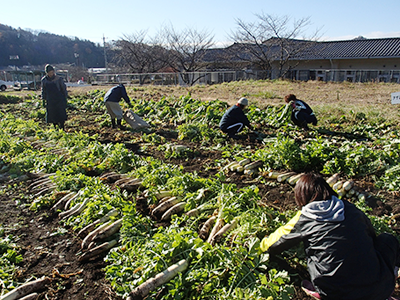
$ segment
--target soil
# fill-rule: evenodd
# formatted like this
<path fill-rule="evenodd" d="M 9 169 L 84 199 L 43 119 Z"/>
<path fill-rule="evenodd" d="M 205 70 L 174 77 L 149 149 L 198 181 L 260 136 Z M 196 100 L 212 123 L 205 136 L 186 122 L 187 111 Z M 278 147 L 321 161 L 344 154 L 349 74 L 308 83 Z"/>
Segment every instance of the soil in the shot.
<path fill-rule="evenodd" d="M 20 196 L 30 194 L 29 185 L 33 179 L 20 183 L 14 188 L 10 187 L 0 197 L 0 224 L 7 225 L 6 232 L 18 238 L 17 243 L 24 260 L 19 264 L 20 269 L 15 279 L 21 283 L 32 277 L 38 278 L 45 276 L 51 278 L 51 284 L 40 292 L 39 299 L 120 299 L 115 293 L 106 279 L 103 269 L 105 265 L 102 257 L 83 263 L 78 262 L 77 256 L 80 252 L 81 240 L 71 228 L 63 227 L 58 218 L 47 209 L 34 212 L 30 210 L 26 197 Z M 124 143 L 129 150 L 139 155 L 146 156 L 150 155 L 171 163 L 182 165 L 186 172 L 195 172 L 206 178 L 212 176 L 217 172 L 217 168 L 210 167 L 205 168 L 217 159 L 222 159 L 221 152 L 201 149 L 197 144 L 178 140 L 175 132 L 170 128 L 161 129 L 155 132 L 164 137 L 168 143 L 182 144 L 192 149 L 196 154 L 189 158 L 183 159 L 172 158 L 165 160 L 164 153 L 151 146 L 142 153 L 140 144 L 132 143 L 133 137 L 142 134 L 131 130 L 112 129 L 107 127 L 99 128 L 94 121 L 96 114 L 89 114 L 84 118 L 78 118 L 66 126 L 66 132 L 81 131 L 90 135 L 98 134 L 98 140 L 103 143 Z M 293 187 L 287 184 L 277 184 L 273 182 L 262 184 L 256 179 L 233 173 L 229 178 L 229 182 L 237 184 L 238 188 L 255 183 L 260 190 L 262 198 L 262 205 L 270 206 L 283 212 L 287 210 L 296 208 L 293 195 Z M 364 178 L 355 184 L 364 189 L 371 195 L 379 195 L 379 198 L 372 197 L 368 199 L 368 203 L 372 209 L 372 214 L 379 216 L 393 214 L 393 229 L 400 235 L 400 218 L 399 193 L 376 190 L 370 178 Z M 308 299 L 299 287 L 300 280 L 309 277 L 305 267 L 298 266 L 285 266 L 294 274 L 299 274 L 295 277 L 296 295 L 293 299 Z M 255 148 L 259 146 L 258 141 L 251 135 L 247 139 L 236 141 L 246 147 Z M 71 120 L 78 116 L 78 112 L 70 111 L 69 115 Z M 276 261 L 281 266 L 287 263 L 283 260 Z M 141 211 L 145 213 L 149 211 L 146 207 L 141 207 Z M 395 295 L 400 295 L 400 291 L 397 287 Z M 4 186 L 11 183 L 5 181 Z M 42 126 L 49 126 L 43 123 Z"/>

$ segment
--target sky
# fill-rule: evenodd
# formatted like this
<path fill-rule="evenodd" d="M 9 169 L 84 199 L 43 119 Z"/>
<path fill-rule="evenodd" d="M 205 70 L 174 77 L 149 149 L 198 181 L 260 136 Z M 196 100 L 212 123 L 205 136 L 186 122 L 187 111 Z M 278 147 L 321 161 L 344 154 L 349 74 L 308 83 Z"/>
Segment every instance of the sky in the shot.
<path fill-rule="evenodd" d="M 178 31 L 189 28 L 208 32 L 214 36 L 214 42 L 220 46 L 232 44 L 228 36 L 237 28 L 237 19 L 247 22 L 257 22 L 257 15 L 262 13 L 279 17 L 288 16 L 292 21 L 304 18 L 309 18 L 310 24 L 305 28 L 304 37 L 310 37 L 318 30 L 319 40 L 328 41 L 352 39 L 359 36 L 370 38 L 400 37 L 399 15 L 400 7 L 400 0 L 387 0 L 383 1 L 371 0 L 254 0 L 166 0 L 162 1 L 156 0 L 118 0 L 114 2 L 109 0 L 80 0 L 38 2 L 23 0 L 19 0 L 13 4 L 13 8 L 2 12 L 0 16 L 0 23 L 15 28 L 27 29 L 35 31 L 42 31 L 91 41 L 98 44 L 103 44 L 103 37 L 106 42 L 119 39 L 141 31 L 146 31 L 148 36 L 153 37 L 162 26 L 171 25 Z"/>

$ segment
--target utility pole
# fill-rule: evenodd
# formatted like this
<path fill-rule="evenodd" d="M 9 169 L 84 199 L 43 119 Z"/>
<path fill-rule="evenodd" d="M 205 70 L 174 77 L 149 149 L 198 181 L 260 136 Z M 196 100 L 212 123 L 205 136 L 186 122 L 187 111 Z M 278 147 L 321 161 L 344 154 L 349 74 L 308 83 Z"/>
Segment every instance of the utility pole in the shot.
<path fill-rule="evenodd" d="M 108 81 L 108 65 L 106 51 L 106 46 L 104 34 L 103 35 L 103 41 L 104 55 L 105 63 L 106 73 L 107 83 Z"/>

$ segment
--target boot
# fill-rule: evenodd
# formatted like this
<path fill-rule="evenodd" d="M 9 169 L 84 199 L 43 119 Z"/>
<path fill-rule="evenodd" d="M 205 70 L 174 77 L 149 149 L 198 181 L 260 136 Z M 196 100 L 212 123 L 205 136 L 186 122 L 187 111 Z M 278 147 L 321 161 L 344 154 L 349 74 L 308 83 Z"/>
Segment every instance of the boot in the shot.
<path fill-rule="evenodd" d="M 115 119 L 111 119 L 112 127 L 112 128 L 116 128 L 116 123 Z"/>
<path fill-rule="evenodd" d="M 120 129 L 123 130 L 126 128 L 121 124 L 122 120 L 123 119 L 119 119 L 118 121 L 117 119 L 117 124 Z"/>

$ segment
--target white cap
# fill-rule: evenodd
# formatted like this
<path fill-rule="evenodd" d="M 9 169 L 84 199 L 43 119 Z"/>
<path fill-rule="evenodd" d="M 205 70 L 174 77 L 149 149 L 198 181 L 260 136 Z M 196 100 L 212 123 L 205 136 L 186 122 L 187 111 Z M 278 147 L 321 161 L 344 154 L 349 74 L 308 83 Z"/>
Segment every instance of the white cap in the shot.
<path fill-rule="evenodd" d="M 243 106 L 248 106 L 248 102 L 247 98 L 243 97 L 238 100 L 238 104 L 245 105 Z"/>

